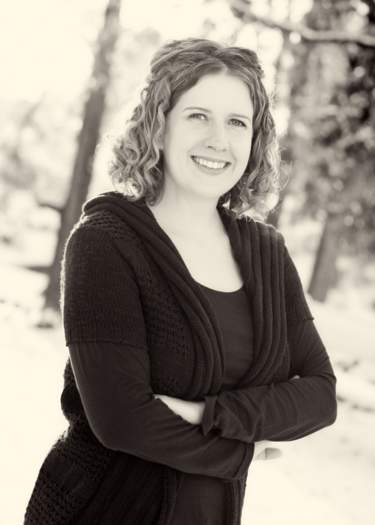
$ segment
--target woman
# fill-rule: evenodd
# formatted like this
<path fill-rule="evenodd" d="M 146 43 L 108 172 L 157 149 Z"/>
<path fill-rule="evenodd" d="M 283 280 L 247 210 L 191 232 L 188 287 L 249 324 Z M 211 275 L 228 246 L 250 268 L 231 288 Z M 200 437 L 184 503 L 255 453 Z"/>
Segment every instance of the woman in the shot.
<path fill-rule="evenodd" d="M 226 47 L 204 39 L 189 39 L 168 43 L 154 56 L 148 81 L 123 137 L 117 143 L 111 175 L 119 190 L 99 195 L 84 204 L 83 214 L 69 237 L 63 262 L 62 287 L 64 327 L 69 356 L 65 372 L 61 405 L 70 426 L 51 449 L 41 468 L 26 513 L 25 524 L 126 524 L 131 525 L 240 524 L 248 467 L 271 440 L 286 441 L 301 438 L 333 423 L 336 417 L 335 375 L 326 351 L 314 325 L 297 272 L 280 233 L 274 228 L 243 213 L 249 210 L 256 217 L 265 210 L 268 196 L 278 193 L 278 159 L 274 125 L 262 79 L 263 74 L 255 53 L 244 48 Z"/>

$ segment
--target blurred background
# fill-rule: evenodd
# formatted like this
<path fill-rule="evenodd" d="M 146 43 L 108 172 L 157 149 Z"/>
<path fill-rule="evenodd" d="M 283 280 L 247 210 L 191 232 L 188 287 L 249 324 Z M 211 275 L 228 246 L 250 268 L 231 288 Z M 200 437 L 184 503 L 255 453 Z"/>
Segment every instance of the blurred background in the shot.
<path fill-rule="evenodd" d="M 373 434 L 375 427 L 375 104 L 375 2 L 371 0 L 210 0 L 38 0 L 1 3 L 0 49 L 2 76 L 0 87 L 0 303 L 3 372 L 0 389 L 2 421 L 0 467 L 3 499 L 0 522 L 9 525 L 20 524 L 42 460 L 66 425 L 60 407 L 63 368 L 68 357 L 59 316 L 59 276 L 62 248 L 67 235 L 79 216 L 82 202 L 101 191 L 113 190 L 107 172 L 113 138 L 120 132 L 141 88 L 152 55 L 159 46 L 171 38 L 204 37 L 250 48 L 258 52 L 266 74 L 265 84 L 273 100 L 274 112 L 282 148 L 283 173 L 289 178 L 277 206 L 267 219 L 282 231 L 302 279 L 317 326 L 337 374 L 338 417 L 334 425 L 300 440 L 281 444 L 284 456 L 276 460 L 254 462 L 250 468 L 242 525 L 268 525 L 277 520 L 278 525 L 372 524 L 375 513 L 375 453 Z"/>

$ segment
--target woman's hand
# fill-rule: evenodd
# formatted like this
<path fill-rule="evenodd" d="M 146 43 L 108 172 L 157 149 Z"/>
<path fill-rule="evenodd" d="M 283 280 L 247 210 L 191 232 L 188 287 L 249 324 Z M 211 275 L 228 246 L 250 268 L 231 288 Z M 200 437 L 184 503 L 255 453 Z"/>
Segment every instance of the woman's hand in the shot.
<path fill-rule="evenodd" d="M 264 460 L 275 459 L 279 458 L 283 454 L 281 449 L 273 446 L 273 442 L 267 440 L 263 440 L 254 443 L 254 453 L 253 460 Z"/>
<path fill-rule="evenodd" d="M 171 396 L 165 395 L 154 394 L 154 398 L 159 399 L 167 405 L 175 414 L 180 415 L 183 419 L 192 424 L 197 425 L 201 423 L 205 406 L 204 402 L 189 401 L 177 398 Z"/>

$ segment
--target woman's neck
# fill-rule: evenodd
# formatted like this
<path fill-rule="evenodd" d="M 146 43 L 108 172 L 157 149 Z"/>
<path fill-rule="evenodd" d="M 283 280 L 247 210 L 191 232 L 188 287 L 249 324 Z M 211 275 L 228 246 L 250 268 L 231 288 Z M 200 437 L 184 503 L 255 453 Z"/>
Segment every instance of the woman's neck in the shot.
<path fill-rule="evenodd" d="M 211 239 L 214 237 L 221 237 L 226 233 L 216 207 L 212 208 L 207 208 L 194 206 L 187 203 L 170 206 L 163 202 L 159 202 L 149 207 L 161 227 L 167 231 L 182 238 L 198 240 Z"/>

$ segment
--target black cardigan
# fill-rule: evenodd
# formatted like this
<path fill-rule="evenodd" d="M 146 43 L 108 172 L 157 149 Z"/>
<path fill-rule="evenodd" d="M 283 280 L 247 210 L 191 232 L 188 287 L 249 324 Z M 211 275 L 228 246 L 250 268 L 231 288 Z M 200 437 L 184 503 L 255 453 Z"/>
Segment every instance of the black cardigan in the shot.
<path fill-rule="evenodd" d="M 111 518 L 111 508 L 95 508 L 96 495 L 116 494 L 124 503 L 124 523 L 165 525 L 172 511 L 181 471 L 215 475 L 228 481 L 228 524 L 235 525 L 240 521 L 247 471 L 253 455 L 255 441 L 262 439 L 297 439 L 333 423 L 336 417 L 335 375 L 323 346 L 315 356 L 309 356 L 312 374 L 297 381 L 291 380 L 289 332 L 292 324 L 312 319 L 298 275 L 280 234 L 274 227 L 246 218 L 235 221 L 224 208 L 217 208 L 229 237 L 234 257 L 239 265 L 251 306 L 254 329 L 253 363 L 236 392 L 221 391 L 224 364 L 222 334 L 207 298 L 192 277 L 172 241 L 160 227 L 143 200 L 132 203 L 117 192 L 107 192 L 86 203 L 81 219 L 72 232 L 66 247 L 62 277 L 62 302 L 66 343 L 104 341 L 123 344 L 139 360 L 142 399 L 128 398 L 124 414 L 134 432 L 118 433 L 119 439 L 107 438 L 102 432 L 100 441 L 88 423 L 69 360 L 64 373 L 64 388 L 61 399 L 63 411 L 69 422 L 69 428 L 57 441 L 43 463 L 26 512 L 25 523 L 51 524 L 86 523 L 115 524 Z M 233 423 L 219 432 L 214 428 L 201 429 L 184 421 L 159 400 L 152 398 L 152 391 L 192 400 L 217 400 L 232 413 Z M 158 437 L 158 428 L 165 430 L 170 425 L 176 438 L 167 451 Z M 140 448 L 136 433 L 146 433 L 151 439 Z M 88 522 L 78 520 L 83 509 L 90 509 Z M 116 428 L 116 421 L 109 419 L 104 428 Z M 141 410 L 132 410 L 135 401 L 140 402 Z M 306 362 L 299 365 L 304 371 Z"/>
<path fill-rule="evenodd" d="M 135 411 L 144 410 L 142 393 L 143 389 L 143 375 L 139 365 L 139 358 L 136 351 L 130 352 L 128 346 L 99 341 L 74 343 L 69 346 L 69 353 L 73 371 L 89 423 L 95 435 L 101 440 L 103 430 L 108 443 L 115 441 L 120 442 L 125 440 L 119 435 L 121 431 L 126 435 L 133 431 L 133 427 L 128 424 L 128 414 L 130 410 Z M 200 285 L 210 301 L 219 322 L 224 340 L 225 363 L 224 390 L 235 389 L 238 382 L 251 363 L 252 327 L 248 301 L 244 288 L 234 292 L 219 292 Z M 214 478 L 214 464 L 210 476 L 178 471 L 181 482 L 174 509 L 171 525 L 187 525 L 208 523 L 225 525 L 225 480 Z M 168 420 L 168 425 L 157 424 L 155 431 L 149 424 L 147 433 L 137 433 L 138 450 L 145 450 L 148 442 L 156 438 L 163 442 L 163 447 L 167 450 L 174 447 L 175 436 L 179 429 L 172 427 L 173 422 Z M 124 503 L 113 498 L 110 505 L 114 521 L 124 514 Z M 180 443 L 186 452 L 190 451 L 189 435 L 186 435 L 186 441 Z M 157 457 L 158 446 L 152 454 L 156 462 L 165 460 L 165 456 Z M 118 424 L 105 428 L 109 420 L 117 420 Z M 134 399 L 130 407 L 128 399 Z M 152 406 L 152 398 L 147 402 Z M 108 492 L 104 501 L 108 501 Z M 188 465 L 188 457 L 184 463 Z M 220 468 L 219 457 L 217 463 Z"/>

